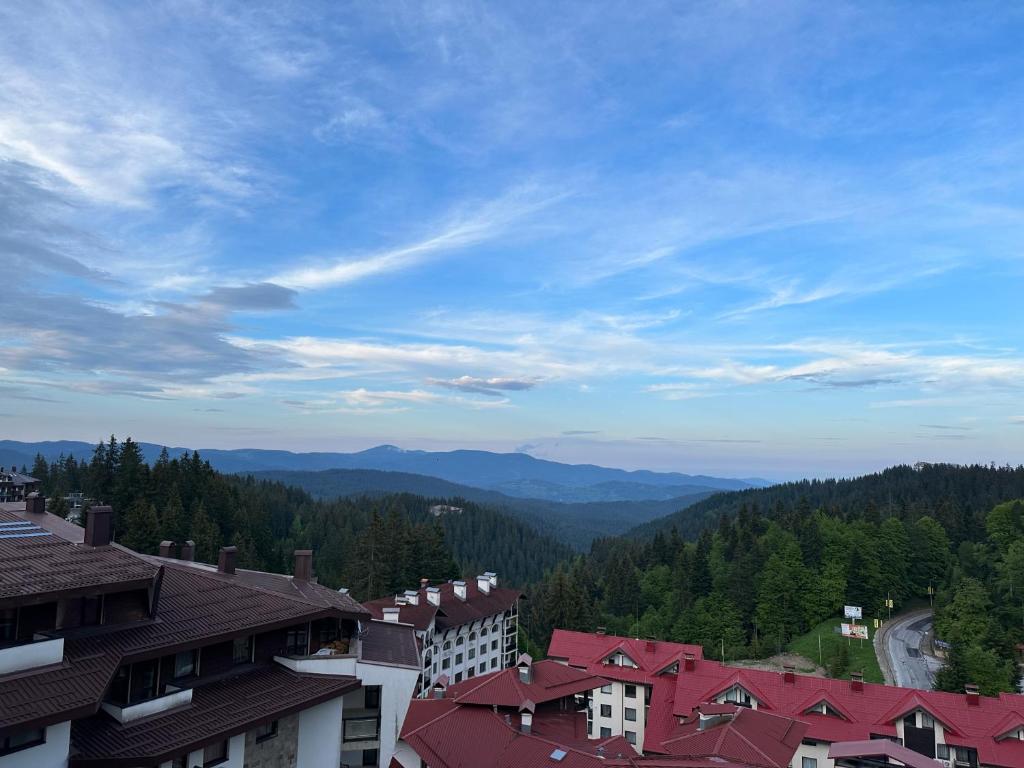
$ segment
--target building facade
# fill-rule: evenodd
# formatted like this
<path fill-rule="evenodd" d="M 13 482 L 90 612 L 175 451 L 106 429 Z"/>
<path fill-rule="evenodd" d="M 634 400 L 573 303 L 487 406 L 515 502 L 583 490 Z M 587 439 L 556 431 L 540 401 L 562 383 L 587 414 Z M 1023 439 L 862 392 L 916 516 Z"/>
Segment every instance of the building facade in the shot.
<path fill-rule="evenodd" d="M 23 502 L 30 493 L 38 491 L 40 483 L 38 479 L 19 472 L 15 466 L 11 466 L 10 470 L 0 467 L 0 503 Z"/>
<path fill-rule="evenodd" d="M 409 624 L 414 627 L 421 651 L 421 678 L 417 687 L 419 696 L 426 695 L 437 680 L 443 678 L 453 683 L 513 666 L 518 654 L 518 627 L 519 601 L 522 595 L 518 590 L 499 587 L 496 573 L 488 572 L 477 577 L 475 582 L 454 581 L 432 587 L 422 582 L 419 590 L 409 590 L 403 594 L 364 603 L 364 607 L 376 618 L 384 621 Z"/>
<path fill-rule="evenodd" d="M 141 556 L 110 541 L 110 508 L 92 507 L 85 530 L 36 508 L 8 504 L 0 509 L 0 768 L 188 767 L 201 766 L 312 768 L 389 764 L 419 672 L 419 656 L 412 627 L 376 621 L 350 597 L 315 583 L 310 551 L 297 551 L 292 576 L 236 569 L 234 547 L 222 548 L 217 566 L 193 562 L 191 541 L 180 547 L 164 541 L 160 556 Z"/>

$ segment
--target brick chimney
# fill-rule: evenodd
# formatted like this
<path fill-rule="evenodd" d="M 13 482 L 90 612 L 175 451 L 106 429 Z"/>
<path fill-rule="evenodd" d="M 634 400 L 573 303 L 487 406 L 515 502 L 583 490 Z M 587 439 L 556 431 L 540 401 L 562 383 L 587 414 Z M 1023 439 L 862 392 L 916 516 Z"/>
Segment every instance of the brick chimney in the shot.
<path fill-rule="evenodd" d="M 112 537 L 112 510 L 110 506 L 95 506 L 88 509 L 84 542 L 88 546 L 97 547 L 110 545 Z"/>
<path fill-rule="evenodd" d="M 795 684 L 795 667 L 791 665 L 783 665 L 783 677 L 784 683 L 789 684 Z"/>
<path fill-rule="evenodd" d="M 695 657 L 693 653 L 688 652 L 684 654 L 684 671 L 694 671 L 695 667 Z"/>
<path fill-rule="evenodd" d="M 160 542 L 159 549 L 159 556 L 163 558 L 175 558 L 175 542 L 168 540 L 164 540 Z"/>
<path fill-rule="evenodd" d="M 480 592 L 485 595 L 489 594 L 491 586 L 489 579 L 486 575 L 477 575 L 477 587 Z"/>
<path fill-rule="evenodd" d="M 45 497 L 36 490 L 26 496 L 25 505 L 26 512 L 30 514 L 41 514 L 45 513 L 46 501 Z"/>
<path fill-rule="evenodd" d="M 440 605 L 440 589 L 437 587 L 426 587 L 426 595 L 428 603 L 436 607 Z"/>
<path fill-rule="evenodd" d="M 850 671 L 851 687 L 851 691 L 862 692 L 863 690 L 863 671 Z"/>
<path fill-rule="evenodd" d="M 966 703 L 970 706 L 980 706 L 980 694 L 978 685 L 971 683 L 967 683 L 965 686 Z"/>
<path fill-rule="evenodd" d="M 466 582 L 461 580 L 457 580 L 453 582 L 453 584 L 455 597 L 464 602 L 467 598 L 467 589 Z"/>
<path fill-rule="evenodd" d="M 220 547 L 218 562 L 218 571 L 227 574 L 234 574 L 236 568 L 237 548 L 233 546 Z"/>
<path fill-rule="evenodd" d="M 400 615 L 400 607 L 386 607 L 382 609 L 383 615 L 383 619 L 385 622 L 398 623 Z"/>
<path fill-rule="evenodd" d="M 311 581 L 312 577 L 312 550 L 304 549 L 306 550 L 295 550 L 294 555 L 294 579 L 298 581 Z"/>
<path fill-rule="evenodd" d="M 195 555 L 195 543 L 191 540 L 187 540 L 181 545 L 180 556 L 180 560 L 193 563 Z"/>
<path fill-rule="evenodd" d="M 656 642 L 653 638 L 649 638 L 645 640 L 645 651 L 652 654 L 656 652 Z"/>

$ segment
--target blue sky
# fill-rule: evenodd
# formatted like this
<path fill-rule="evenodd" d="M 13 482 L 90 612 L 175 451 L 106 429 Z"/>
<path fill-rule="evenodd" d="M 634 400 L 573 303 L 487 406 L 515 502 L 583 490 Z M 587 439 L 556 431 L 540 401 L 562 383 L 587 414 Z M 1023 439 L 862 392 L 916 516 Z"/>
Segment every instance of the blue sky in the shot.
<path fill-rule="evenodd" d="M 906 460 L 1024 461 L 1024 136 L 1024 12 L 1007 3 L 467 3 L 6 3 L 0 10 L 0 251 L 8 276 L 0 309 L 0 432 L 13 439 L 96 439 L 111 432 L 179 446 L 355 450 L 388 441 L 405 447 L 522 450 L 557 460 L 774 478 L 855 473 Z"/>

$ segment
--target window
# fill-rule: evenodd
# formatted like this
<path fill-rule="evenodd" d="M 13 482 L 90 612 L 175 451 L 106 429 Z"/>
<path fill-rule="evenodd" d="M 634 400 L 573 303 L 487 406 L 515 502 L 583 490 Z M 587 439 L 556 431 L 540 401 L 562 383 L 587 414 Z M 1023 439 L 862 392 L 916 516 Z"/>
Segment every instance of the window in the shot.
<path fill-rule="evenodd" d="M 450 657 L 444 657 L 442 660 L 442 669 L 449 669 L 451 665 L 451 661 Z"/>
<path fill-rule="evenodd" d="M 4 755 L 34 747 L 45 743 L 45 728 L 39 729 L 26 729 L 16 731 L 0 739 L 0 755 Z"/>
<path fill-rule="evenodd" d="M 464 645 L 465 641 L 465 637 L 459 636 L 456 641 L 455 645 L 458 647 Z"/>
<path fill-rule="evenodd" d="M 612 710 L 611 705 L 606 704 L 602 704 L 600 707 L 600 716 L 606 718 L 610 718 L 612 715 Z"/>
<path fill-rule="evenodd" d="M 457 653 L 455 657 L 455 665 L 459 665 L 463 663 L 463 654 L 461 653 Z"/>
<path fill-rule="evenodd" d="M 306 655 L 308 651 L 308 639 L 306 627 L 289 629 L 286 636 L 286 655 Z"/>
<path fill-rule="evenodd" d="M 456 683 L 460 682 L 463 678 L 463 672 L 460 671 L 455 673 L 455 681 Z"/>
<path fill-rule="evenodd" d="M 601 693 L 606 694 L 611 694 L 612 692 L 612 684 L 608 684 L 601 687 Z"/>
<path fill-rule="evenodd" d="M 478 670 L 480 674 L 482 674 L 486 671 L 487 665 L 486 667 L 486 662 L 480 662 Z"/>
<path fill-rule="evenodd" d="M 600 738 L 607 738 L 611 737 L 611 729 L 608 727 L 600 727 Z"/>
<path fill-rule="evenodd" d="M 635 745 L 637 742 L 637 736 L 635 731 L 626 730 L 624 733 L 625 738 L 630 744 Z"/>
<path fill-rule="evenodd" d="M 253 645 L 253 635 L 243 637 L 235 638 L 232 645 L 232 660 L 233 664 L 251 663 L 252 659 Z"/>
<path fill-rule="evenodd" d="M 468 651 L 468 658 L 473 660 L 476 656 L 476 649 L 475 647 L 471 647 Z"/>
<path fill-rule="evenodd" d="M 936 757 L 939 759 L 946 760 L 950 759 L 949 748 L 948 744 L 940 743 L 936 743 Z"/>
<path fill-rule="evenodd" d="M 471 666 L 467 670 L 466 674 L 467 678 L 470 678 L 476 675 L 476 671 L 475 667 Z"/>
<path fill-rule="evenodd" d="M 17 620 L 17 608 L 0 609 L 0 643 L 13 642 L 16 636 Z"/>
<path fill-rule="evenodd" d="M 927 713 L 923 712 L 921 714 L 921 727 L 928 729 L 934 729 L 935 722 L 932 716 Z"/>
<path fill-rule="evenodd" d="M 134 664 L 131 668 L 130 683 L 129 704 L 154 698 L 157 694 L 158 660 L 151 660 Z"/>
<path fill-rule="evenodd" d="M 484 644 L 480 645 L 479 648 L 479 653 L 481 656 L 485 655 L 487 651 L 487 646 L 485 642 Z"/>
<path fill-rule="evenodd" d="M 362 766 L 377 766 L 379 758 L 378 755 L 378 750 L 374 749 L 362 750 Z"/>
<path fill-rule="evenodd" d="M 278 721 L 276 720 L 257 727 L 254 732 L 256 743 L 260 743 L 276 737 L 278 733 Z"/>
<path fill-rule="evenodd" d="M 498 646 L 498 640 L 496 639 L 491 641 L 491 649 L 492 651 L 497 650 Z"/>
<path fill-rule="evenodd" d="M 635 722 L 637 717 L 637 713 L 636 709 L 632 708 L 624 708 L 624 719 L 627 721 Z"/>
<path fill-rule="evenodd" d="M 364 701 L 364 707 L 367 709 L 380 709 L 380 698 L 381 690 L 380 686 L 368 686 L 365 688 Z"/>
<path fill-rule="evenodd" d="M 218 765 L 227 761 L 228 757 L 228 741 L 227 740 L 206 746 L 203 751 L 203 767 L 207 768 Z"/>
<path fill-rule="evenodd" d="M 490 661 L 490 668 L 493 669 L 497 667 L 497 659 L 493 657 Z"/>
<path fill-rule="evenodd" d="M 174 668 L 173 677 L 176 679 L 194 676 L 196 669 L 196 660 L 197 652 L 194 650 L 180 652 L 174 656 Z"/>
<path fill-rule="evenodd" d="M 632 698 L 636 698 L 636 686 L 627 684 L 625 687 L 625 697 Z"/>
<path fill-rule="evenodd" d="M 375 740 L 379 737 L 379 718 L 374 716 L 345 719 L 343 722 L 344 726 L 344 742 L 358 741 Z"/>
<path fill-rule="evenodd" d="M 802 764 L 801 768 L 817 768 L 817 759 L 810 757 L 802 757 Z"/>
<path fill-rule="evenodd" d="M 485 637 L 488 633 L 488 629 L 486 626 L 482 628 L 480 632 L 480 636 L 481 638 Z"/>

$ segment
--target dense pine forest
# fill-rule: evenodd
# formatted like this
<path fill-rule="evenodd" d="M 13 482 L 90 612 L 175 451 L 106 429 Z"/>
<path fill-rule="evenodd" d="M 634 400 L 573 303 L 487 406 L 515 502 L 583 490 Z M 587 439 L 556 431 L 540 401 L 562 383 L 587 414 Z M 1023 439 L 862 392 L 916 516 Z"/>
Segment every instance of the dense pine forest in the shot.
<path fill-rule="evenodd" d="M 304 491 L 280 483 L 218 473 L 197 452 L 171 460 L 165 452 L 150 468 L 130 437 L 121 442 L 114 438 L 97 445 L 88 462 L 69 455 L 49 464 L 40 455 L 29 473 L 41 480 L 53 513 L 66 516 L 69 510 L 63 496 L 78 491 L 95 502 L 113 506 L 116 540 L 137 551 L 155 553 L 161 540 L 195 540 L 198 560 L 216 563 L 218 547 L 231 543 L 238 547 L 239 567 L 288 572 L 294 548 L 313 548 L 318 578 L 332 587 L 347 586 L 361 600 L 415 587 L 421 577 L 440 580 L 492 570 L 514 585 L 530 582 L 570 555 L 570 549 L 538 533 L 523 522 L 470 502 L 456 501 L 462 512 L 433 517 L 428 509 L 434 504 L 451 502 L 402 493 L 333 500 L 316 500 Z"/>
<path fill-rule="evenodd" d="M 863 606 L 866 619 L 886 615 L 885 600 L 891 596 L 897 611 L 911 603 L 928 605 L 930 587 L 934 588 L 938 636 L 953 644 L 952 659 L 938 681 L 944 689 L 961 690 L 965 681 L 977 682 L 987 694 L 1015 688 L 1014 646 L 1024 640 L 1024 504 L 1011 500 L 1024 498 L 1024 468 L 927 465 L 895 468 L 855 480 L 791 483 L 769 488 L 716 495 L 676 515 L 638 529 L 632 537 L 596 541 L 589 555 L 559 567 L 532 590 L 525 617 L 536 646 L 544 648 L 554 626 L 591 630 L 600 625 L 617 632 L 703 644 L 709 657 L 731 659 L 771 655 L 819 622 L 841 614 L 844 603 Z"/>

